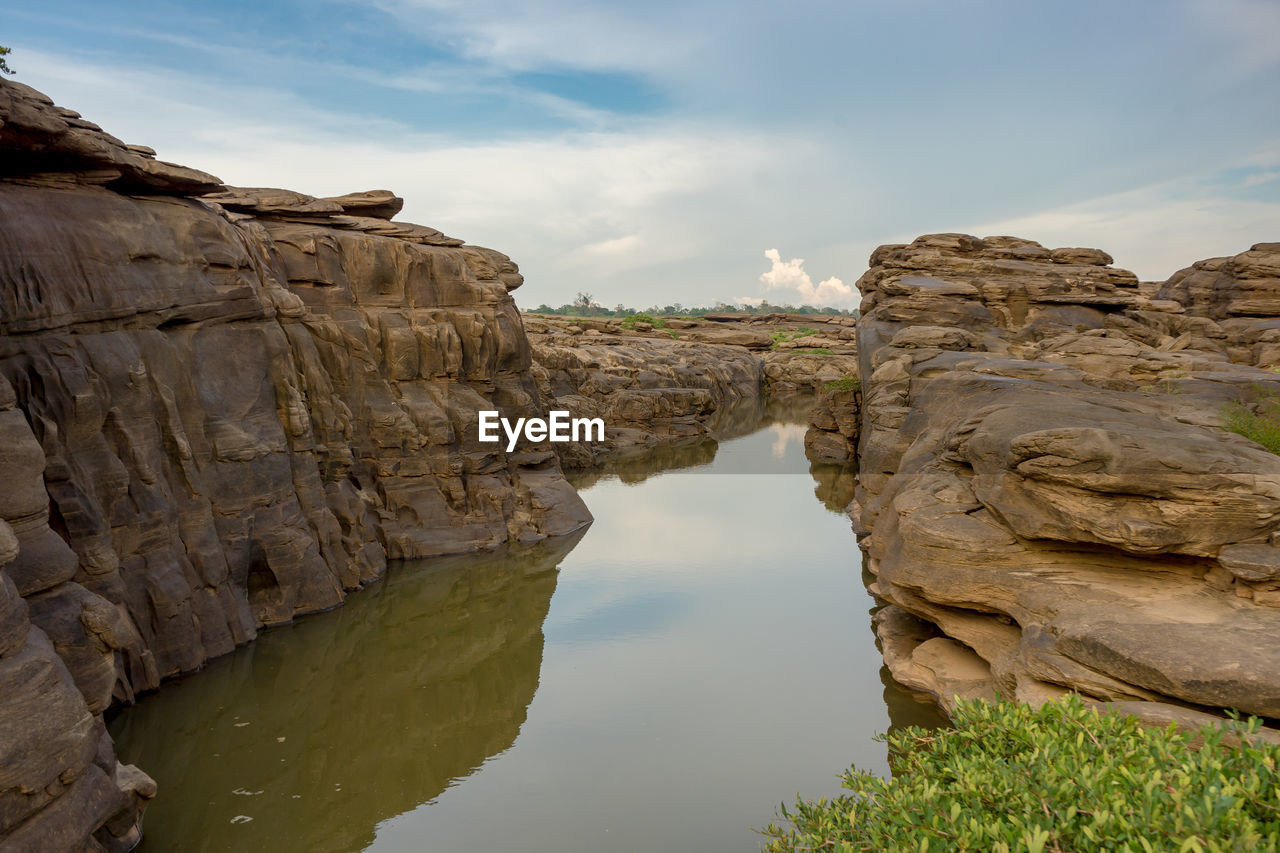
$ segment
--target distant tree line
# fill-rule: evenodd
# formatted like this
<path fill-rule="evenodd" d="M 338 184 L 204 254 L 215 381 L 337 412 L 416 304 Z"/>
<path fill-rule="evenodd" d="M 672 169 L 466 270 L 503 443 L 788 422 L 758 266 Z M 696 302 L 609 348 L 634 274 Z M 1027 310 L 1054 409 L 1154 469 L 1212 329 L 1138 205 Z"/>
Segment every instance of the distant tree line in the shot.
<path fill-rule="evenodd" d="M 843 309 L 827 306 L 776 304 L 765 301 L 758 305 L 739 305 L 718 301 L 713 306 L 695 307 L 686 307 L 679 303 L 670 304 L 663 306 L 653 305 L 643 309 L 634 308 L 619 304 L 611 309 L 597 303 L 589 293 L 580 293 L 573 302 L 554 307 L 543 303 L 532 309 L 530 313 L 578 316 L 625 317 L 640 314 L 659 316 L 703 316 L 714 313 L 772 314 L 772 313 L 857 315 L 856 309 Z"/>

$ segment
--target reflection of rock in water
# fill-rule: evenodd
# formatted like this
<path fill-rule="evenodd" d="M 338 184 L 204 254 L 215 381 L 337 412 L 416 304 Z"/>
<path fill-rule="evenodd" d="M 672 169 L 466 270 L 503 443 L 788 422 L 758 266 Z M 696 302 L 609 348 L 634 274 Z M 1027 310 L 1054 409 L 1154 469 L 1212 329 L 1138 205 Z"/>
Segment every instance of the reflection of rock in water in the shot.
<path fill-rule="evenodd" d="M 913 692 L 895 680 L 886 666 L 880 666 L 879 675 L 883 688 L 883 700 L 889 716 L 891 732 L 911 726 L 933 729 L 950 726 L 950 722 L 940 709 L 931 695 Z M 872 607 L 868 611 L 868 630 L 879 649 L 880 642 L 875 630 L 873 621 L 876 614 L 887 605 L 882 599 L 874 598 Z M 869 571 L 867 558 L 864 551 L 862 559 L 862 583 L 869 587 L 877 578 Z"/>
<path fill-rule="evenodd" d="M 639 484 L 654 475 L 664 472 L 708 465 L 714 461 L 718 446 L 717 440 L 704 435 L 684 442 L 660 445 L 647 448 L 636 448 L 628 452 L 617 454 L 587 469 L 569 470 L 565 472 L 566 479 L 578 490 L 585 490 L 601 480 L 615 477 L 630 485 Z"/>
<path fill-rule="evenodd" d="M 143 763 L 158 781 L 162 792 L 147 815 L 146 850 L 355 850 L 370 844 L 377 824 L 436 797 L 450 784 L 513 744 L 538 686 L 543 647 L 542 627 L 556 583 L 556 566 L 581 537 L 580 533 L 517 550 L 396 565 L 383 583 L 352 597 L 344 608 L 263 635 L 257 643 L 214 663 L 198 676 L 143 700 L 112 723 L 120 754 Z M 231 824 L 241 814 L 253 820 Z"/>
<path fill-rule="evenodd" d="M 835 513 L 843 514 L 854 498 L 856 487 L 856 466 L 846 465 L 826 464 L 810 460 L 810 474 L 816 482 L 815 495 L 827 509 Z"/>
<path fill-rule="evenodd" d="M 768 423 L 796 424 L 807 425 L 810 413 L 816 403 L 817 397 L 812 393 L 797 392 L 788 394 L 771 396 L 767 398 L 765 412 Z"/>
<path fill-rule="evenodd" d="M 766 404 L 763 398 L 756 396 L 721 406 L 711 417 L 708 422 L 709 433 L 716 441 L 726 441 L 749 434 L 757 429 L 765 415 Z"/>
<path fill-rule="evenodd" d="M 615 477 L 630 485 L 638 484 L 656 474 L 708 465 L 714 461 L 720 443 L 748 435 L 774 424 L 793 425 L 806 423 L 815 397 L 811 394 L 794 394 L 781 397 L 754 397 L 733 401 L 721 406 L 708 421 L 709 433 L 681 441 L 646 447 L 634 446 L 612 453 L 599 459 L 589 468 L 566 471 L 566 478 L 578 490 L 586 489 L 602 480 Z"/>
<path fill-rule="evenodd" d="M 890 720 L 890 731 L 894 732 L 911 726 L 915 726 L 931 730 L 950 726 L 950 722 L 940 711 L 933 696 L 928 694 L 917 694 L 907 689 L 893 678 L 887 666 L 882 666 L 879 671 L 880 679 L 883 685 L 883 698 Z"/>

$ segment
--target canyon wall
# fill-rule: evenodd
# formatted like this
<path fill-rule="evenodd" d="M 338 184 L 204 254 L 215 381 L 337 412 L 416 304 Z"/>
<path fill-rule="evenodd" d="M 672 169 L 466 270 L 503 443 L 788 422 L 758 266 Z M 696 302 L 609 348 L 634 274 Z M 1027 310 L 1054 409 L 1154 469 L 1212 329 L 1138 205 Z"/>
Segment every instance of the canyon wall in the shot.
<path fill-rule="evenodd" d="M 0 849 L 128 849 L 136 840 L 140 804 L 155 791 L 145 773 L 118 765 L 102 724 L 102 710 L 253 639 L 258 628 L 339 605 L 347 592 L 380 576 L 389 558 L 432 556 L 535 540 L 577 529 L 591 520 L 548 443 L 511 452 L 477 441 L 477 411 L 495 408 L 508 417 L 544 416 L 520 315 L 508 293 L 523 281 L 511 259 L 420 226 L 389 221 L 403 202 L 384 191 L 321 199 L 290 192 L 226 187 L 210 175 L 157 160 L 150 149 L 127 145 L 28 87 L 0 80 L 0 473 L 9 483 L 0 510 Z"/>
<path fill-rule="evenodd" d="M 864 297 L 858 339 L 862 390 L 859 488 L 851 511 L 877 578 L 873 590 L 891 604 L 876 619 L 887 662 L 897 679 L 951 704 L 956 696 L 1016 697 L 1035 703 L 1072 689 L 1158 720 L 1197 720 L 1202 712 L 1229 707 L 1270 718 L 1280 717 L 1280 457 L 1222 427 L 1230 406 L 1265 407 L 1280 387 L 1274 368 L 1280 331 L 1280 244 L 1261 244 L 1233 258 L 1201 262 L 1159 286 L 1144 286 L 1096 249 L 1048 249 L 1028 240 L 945 234 L 878 249 L 859 285 Z"/>

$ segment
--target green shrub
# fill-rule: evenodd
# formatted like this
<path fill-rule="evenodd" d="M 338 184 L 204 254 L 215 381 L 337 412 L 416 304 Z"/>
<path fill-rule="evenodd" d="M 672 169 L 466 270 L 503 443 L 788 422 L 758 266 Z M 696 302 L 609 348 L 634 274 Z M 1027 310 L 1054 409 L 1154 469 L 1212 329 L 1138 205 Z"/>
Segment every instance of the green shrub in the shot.
<path fill-rule="evenodd" d="M 1280 846 L 1280 745 L 1268 744 L 1223 745 L 1223 734 L 1231 726 L 1245 733 L 1256 731 L 1258 720 L 1204 729 L 1204 745 L 1198 750 L 1188 746 L 1189 736 L 1174 729 L 1145 728 L 1132 716 L 1097 713 L 1074 696 L 1036 709 L 1021 703 L 962 702 L 954 717 L 955 729 L 930 731 L 912 727 L 884 737 L 895 778 L 883 779 L 854 768 L 844 776 L 843 786 L 854 793 L 830 800 L 799 801 L 791 813 L 783 804 L 780 815 L 789 827 L 767 826 L 765 851 L 914 851 L 973 850 L 996 851 L 1276 851 Z"/>
<path fill-rule="evenodd" d="M 853 376 L 846 376 L 839 379 L 830 381 L 824 384 L 824 389 L 828 391 L 835 391 L 839 393 L 849 393 L 858 391 L 861 387 L 861 381 L 859 377 Z"/>
<path fill-rule="evenodd" d="M 661 329 L 665 328 L 667 324 L 667 320 L 661 317 L 655 318 L 652 314 L 641 312 L 626 317 L 620 324 L 625 328 L 634 329 L 637 323 L 643 322 L 651 324 L 656 329 Z"/>
<path fill-rule="evenodd" d="M 1261 445 L 1272 453 L 1280 454 L 1280 398 L 1265 393 L 1256 408 L 1243 403 L 1232 403 L 1224 407 L 1222 413 L 1225 429 L 1243 436 Z"/>
<path fill-rule="evenodd" d="M 796 340 L 805 337 L 812 336 L 817 334 L 817 330 L 809 327 L 801 327 L 800 329 L 793 331 L 778 330 L 770 333 L 770 336 L 773 340 L 775 344 L 785 342 Z"/>

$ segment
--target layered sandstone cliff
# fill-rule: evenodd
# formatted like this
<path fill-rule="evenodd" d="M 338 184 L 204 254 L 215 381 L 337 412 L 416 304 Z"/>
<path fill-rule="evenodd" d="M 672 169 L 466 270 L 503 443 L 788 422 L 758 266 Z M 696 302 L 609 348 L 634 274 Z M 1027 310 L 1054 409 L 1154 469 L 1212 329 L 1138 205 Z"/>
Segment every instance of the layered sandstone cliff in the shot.
<path fill-rule="evenodd" d="M 0 473 L 10 485 L 0 513 L 0 850 L 44 838 L 43 849 L 127 849 L 136 839 L 139 801 L 154 792 L 144 773 L 118 766 L 100 720 L 103 709 L 252 639 L 259 627 L 341 604 L 346 592 L 380 576 L 388 559 L 454 553 L 565 533 L 590 521 L 548 444 L 511 452 L 477 441 L 477 411 L 494 408 L 511 417 L 544 415 L 519 314 L 508 293 L 522 282 L 507 256 L 444 236 L 434 229 L 388 221 L 401 203 L 389 193 L 361 193 L 325 200 L 285 191 L 227 188 L 210 175 L 156 160 L 149 149 L 126 145 L 26 86 L 0 80 Z"/>
<path fill-rule="evenodd" d="M 1280 718 L 1280 458 L 1222 427 L 1223 406 L 1280 392 L 1271 347 L 1280 310 L 1280 244 L 1262 244 L 1235 258 L 1198 264 L 1145 297 L 1136 278 L 1095 249 L 1045 249 L 1032 241 L 950 234 L 878 249 L 859 285 L 864 297 L 859 333 L 862 391 L 859 487 L 853 513 L 877 579 L 874 590 L 892 604 L 876 618 L 887 661 L 898 679 L 940 697 L 1004 695 L 1038 702 L 1070 688 L 1101 700 L 1140 702 L 1132 708 L 1154 719 L 1195 718 L 1195 711 L 1228 708 Z"/>

